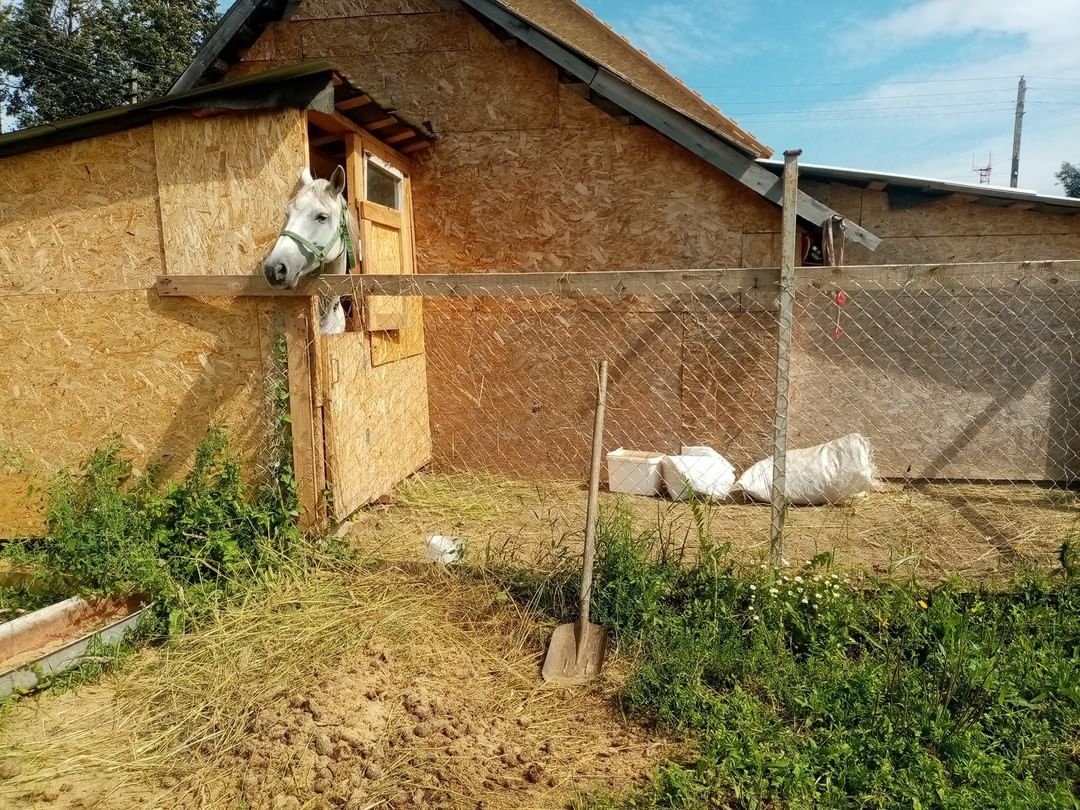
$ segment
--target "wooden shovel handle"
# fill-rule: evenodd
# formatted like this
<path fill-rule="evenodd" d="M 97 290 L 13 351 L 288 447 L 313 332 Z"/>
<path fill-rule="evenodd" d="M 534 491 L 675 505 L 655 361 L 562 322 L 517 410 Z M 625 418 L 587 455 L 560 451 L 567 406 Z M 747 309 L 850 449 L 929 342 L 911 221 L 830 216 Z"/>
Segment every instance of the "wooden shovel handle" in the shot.
<path fill-rule="evenodd" d="M 592 453 L 588 494 L 583 568 L 580 597 L 580 611 L 577 638 L 579 661 L 587 643 L 589 621 L 589 612 L 593 575 L 593 567 L 598 510 L 599 485 L 603 440 L 607 386 L 608 360 L 603 360 L 599 362 L 598 375 L 598 382 L 592 441 Z"/>

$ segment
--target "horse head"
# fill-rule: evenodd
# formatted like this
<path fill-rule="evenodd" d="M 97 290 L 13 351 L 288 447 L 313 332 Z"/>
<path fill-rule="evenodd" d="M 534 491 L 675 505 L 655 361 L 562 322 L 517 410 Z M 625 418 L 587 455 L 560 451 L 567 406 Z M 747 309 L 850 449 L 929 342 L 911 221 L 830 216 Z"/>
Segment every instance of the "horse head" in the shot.
<path fill-rule="evenodd" d="M 263 263 L 263 272 L 271 286 L 294 288 L 303 277 L 319 273 L 333 264 L 332 272 L 345 273 L 346 258 L 350 243 L 350 224 L 344 199 L 345 175 L 343 168 L 338 166 L 329 180 L 314 178 L 307 167 L 301 173 L 297 191 L 287 205 L 284 226 L 270 253 Z"/>

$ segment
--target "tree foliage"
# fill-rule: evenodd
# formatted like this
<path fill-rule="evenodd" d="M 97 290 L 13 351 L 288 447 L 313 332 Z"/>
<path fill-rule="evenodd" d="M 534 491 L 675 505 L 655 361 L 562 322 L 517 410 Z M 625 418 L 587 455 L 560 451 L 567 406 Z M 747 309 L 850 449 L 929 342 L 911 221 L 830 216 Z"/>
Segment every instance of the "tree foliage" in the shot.
<path fill-rule="evenodd" d="M 1080 165 L 1075 165 L 1068 162 L 1063 162 L 1060 169 L 1054 176 L 1063 187 L 1067 196 L 1080 198 Z"/>
<path fill-rule="evenodd" d="M 217 20 L 216 0 L 15 0 L 14 4 L 0 6 L 0 109 L 22 128 L 120 105 L 129 99 L 129 77 L 133 68 L 139 72 L 138 85 L 140 99 L 162 96 L 188 63 Z"/>

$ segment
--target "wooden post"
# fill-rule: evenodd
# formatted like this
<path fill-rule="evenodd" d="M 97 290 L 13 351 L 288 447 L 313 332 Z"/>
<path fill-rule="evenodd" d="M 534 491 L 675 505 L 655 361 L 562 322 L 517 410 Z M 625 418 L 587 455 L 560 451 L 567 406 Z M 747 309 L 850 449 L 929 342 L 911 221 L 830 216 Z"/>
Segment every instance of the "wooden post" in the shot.
<path fill-rule="evenodd" d="M 319 457 L 315 419 L 313 382 L 315 375 L 312 353 L 314 336 L 313 299 L 309 297 L 289 299 L 285 306 L 289 396 L 294 473 L 301 509 L 299 524 L 301 531 L 310 531 L 319 527 L 323 521 L 319 507 L 320 493 Z"/>
<path fill-rule="evenodd" d="M 775 568 L 782 566 L 783 552 L 783 531 L 787 507 L 785 492 L 790 370 L 790 353 L 793 327 L 795 288 L 795 269 L 797 236 L 798 160 L 801 150 L 789 150 L 784 153 L 785 163 L 783 175 L 784 187 L 782 218 L 782 253 L 780 278 L 774 419 L 774 436 L 771 505 L 770 563 Z"/>

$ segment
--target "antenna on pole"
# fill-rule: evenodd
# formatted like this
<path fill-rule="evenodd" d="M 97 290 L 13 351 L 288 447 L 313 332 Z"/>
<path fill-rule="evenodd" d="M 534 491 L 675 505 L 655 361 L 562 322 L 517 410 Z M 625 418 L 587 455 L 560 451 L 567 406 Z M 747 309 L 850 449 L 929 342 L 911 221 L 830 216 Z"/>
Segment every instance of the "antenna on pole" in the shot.
<path fill-rule="evenodd" d="M 972 160 L 972 171 L 978 173 L 978 184 L 991 184 L 992 162 L 992 153 L 988 151 L 988 160 L 984 166 L 977 166 L 975 162 L 975 158 L 973 153 Z"/>
<path fill-rule="evenodd" d="M 1022 124 L 1024 113 L 1024 107 L 1026 91 L 1026 82 L 1025 77 L 1021 76 L 1018 83 L 1012 151 L 1012 160 L 1009 186 L 1013 188 L 1018 186 L 1020 150 L 1021 146 Z"/>

